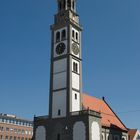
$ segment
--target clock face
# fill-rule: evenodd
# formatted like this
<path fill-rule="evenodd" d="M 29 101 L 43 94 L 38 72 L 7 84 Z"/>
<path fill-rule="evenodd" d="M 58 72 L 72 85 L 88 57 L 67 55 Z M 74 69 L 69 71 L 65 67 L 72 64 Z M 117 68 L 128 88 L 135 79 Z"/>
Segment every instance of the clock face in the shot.
<path fill-rule="evenodd" d="M 63 54 L 65 50 L 66 47 L 64 43 L 61 43 L 57 45 L 56 48 L 56 53 L 59 55 Z"/>
<path fill-rule="evenodd" d="M 75 55 L 78 55 L 79 53 L 79 48 L 77 44 L 75 43 L 73 43 L 72 46 L 72 50 Z"/>

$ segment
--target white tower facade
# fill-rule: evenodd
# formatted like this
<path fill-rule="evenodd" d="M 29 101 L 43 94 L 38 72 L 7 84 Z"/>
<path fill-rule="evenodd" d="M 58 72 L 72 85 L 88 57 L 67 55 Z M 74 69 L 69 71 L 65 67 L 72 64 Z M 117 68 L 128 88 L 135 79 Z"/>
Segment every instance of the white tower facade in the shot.
<path fill-rule="evenodd" d="M 51 62 L 50 93 L 49 115 L 53 118 L 65 117 L 69 115 L 69 113 L 76 111 L 80 111 L 82 107 L 81 103 L 82 81 L 82 70 L 81 49 L 81 32 L 82 30 L 79 24 L 79 18 L 77 14 L 76 13 L 76 1 L 74 0 L 58 0 L 58 12 L 55 16 L 55 21 L 54 25 L 51 26 L 52 34 L 52 45 L 51 58 Z"/>

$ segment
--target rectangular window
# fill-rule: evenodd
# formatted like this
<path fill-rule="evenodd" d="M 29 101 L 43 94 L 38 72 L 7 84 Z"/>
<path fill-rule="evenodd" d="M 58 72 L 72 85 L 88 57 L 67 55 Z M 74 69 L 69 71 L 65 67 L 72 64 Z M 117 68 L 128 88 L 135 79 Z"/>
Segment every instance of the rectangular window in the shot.
<path fill-rule="evenodd" d="M 4 131 L 4 127 L 0 127 L 0 131 Z"/>
<path fill-rule="evenodd" d="M 7 119 L 7 123 L 9 123 L 9 121 L 11 120 Z"/>
<path fill-rule="evenodd" d="M 14 120 L 11 120 L 12 125 L 14 122 Z"/>
<path fill-rule="evenodd" d="M 13 139 L 11 135 L 10 138 L 10 140 L 12 140 Z"/>
<path fill-rule="evenodd" d="M 61 114 L 61 110 L 59 108 L 58 112 L 58 116 L 62 115 Z"/>
<path fill-rule="evenodd" d="M 22 134 L 25 134 L 25 130 L 22 130 Z"/>
<path fill-rule="evenodd" d="M 18 134 L 21 134 L 21 130 L 19 128 L 18 130 Z"/>
<path fill-rule="evenodd" d="M 78 64 L 75 62 L 73 62 L 73 71 L 77 73 L 78 73 Z"/>
<path fill-rule="evenodd" d="M 75 94 L 75 98 L 77 101 L 77 94 Z"/>
<path fill-rule="evenodd" d="M 24 122 L 24 126 L 26 126 L 26 122 Z"/>
<path fill-rule="evenodd" d="M 57 140 L 60 140 L 60 134 L 57 135 Z"/>
<path fill-rule="evenodd" d="M 11 119 L 10 118 L 9 123 L 11 123 Z"/>
<path fill-rule="evenodd" d="M 3 139 L 3 135 L 0 135 L 0 139 Z"/>
<path fill-rule="evenodd" d="M 72 38 L 75 38 L 75 32 L 76 31 L 72 30 Z"/>
<path fill-rule="evenodd" d="M 8 140 L 8 136 L 7 137 L 6 135 L 5 140 Z"/>
<path fill-rule="evenodd" d="M 10 128 L 6 127 L 6 131 L 9 131 L 9 129 Z"/>
<path fill-rule="evenodd" d="M 76 31 L 76 40 L 78 40 L 78 33 Z"/>

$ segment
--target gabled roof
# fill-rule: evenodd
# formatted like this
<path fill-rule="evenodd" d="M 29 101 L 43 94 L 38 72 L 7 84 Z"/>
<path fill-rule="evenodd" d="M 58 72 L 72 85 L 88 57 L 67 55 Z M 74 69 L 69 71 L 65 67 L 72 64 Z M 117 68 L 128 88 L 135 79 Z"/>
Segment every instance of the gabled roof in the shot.
<path fill-rule="evenodd" d="M 128 133 L 129 137 L 129 140 L 139 140 L 140 138 L 140 133 L 138 129 L 129 129 Z"/>
<path fill-rule="evenodd" d="M 102 116 L 101 120 L 102 126 L 110 127 L 115 128 L 122 129 L 120 130 L 128 131 L 124 124 L 121 121 L 111 108 L 104 100 L 100 99 L 84 94 L 82 94 L 82 99 L 83 107 L 86 109 L 95 110 L 93 111 L 100 112 L 101 114 L 101 118 Z"/>
<path fill-rule="evenodd" d="M 130 140 L 133 140 L 134 136 L 136 135 L 137 129 L 129 129 L 128 133 L 129 137 Z"/>

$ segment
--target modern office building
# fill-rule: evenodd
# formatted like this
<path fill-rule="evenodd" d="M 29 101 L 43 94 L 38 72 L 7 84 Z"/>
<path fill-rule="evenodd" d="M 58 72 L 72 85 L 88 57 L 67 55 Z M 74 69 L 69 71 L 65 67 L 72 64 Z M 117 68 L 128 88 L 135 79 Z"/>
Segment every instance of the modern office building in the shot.
<path fill-rule="evenodd" d="M 0 116 L 0 140 L 31 140 L 33 133 L 33 125 L 32 121 L 31 121 L 24 119 L 19 118 L 14 115 L 4 114 L 1 113 Z"/>

